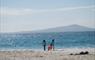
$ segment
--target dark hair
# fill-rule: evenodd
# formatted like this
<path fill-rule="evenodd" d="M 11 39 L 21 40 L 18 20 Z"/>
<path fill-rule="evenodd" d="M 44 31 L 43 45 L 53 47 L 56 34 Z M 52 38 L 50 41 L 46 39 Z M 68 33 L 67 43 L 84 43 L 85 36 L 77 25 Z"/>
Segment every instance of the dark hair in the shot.
<path fill-rule="evenodd" d="M 45 40 L 42 41 L 45 42 Z"/>
<path fill-rule="evenodd" d="M 52 39 L 53 42 L 55 39 Z"/>

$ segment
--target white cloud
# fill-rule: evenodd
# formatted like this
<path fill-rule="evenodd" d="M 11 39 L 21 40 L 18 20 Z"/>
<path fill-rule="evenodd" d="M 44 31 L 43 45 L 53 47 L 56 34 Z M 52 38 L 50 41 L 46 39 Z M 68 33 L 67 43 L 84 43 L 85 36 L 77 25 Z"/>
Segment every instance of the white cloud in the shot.
<path fill-rule="evenodd" d="M 86 6 L 74 7 L 67 7 L 63 8 L 51 9 L 46 9 L 38 10 L 38 12 L 49 12 L 62 11 L 68 11 L 81 9 L 86 9 L 91 8 L 95 8 L 95 5 L 91 5 L 93 6 Z"/>
<path fill-rule="evenodd" d="M 94 8 L 95 10 L 95 5 L 90 5 L 92 6 L 87 6 L 73 7 L 67 7 L 63 8 L 49 9 L 33 9 L 35 10 L 28 8 L 29 9 L 25 8 L 19 8 L 21 9 L 15 8 L 9 8 L 1 7 L 0 11 L 0 15 L 3 16 L 13 16 L 26 15 L 32 15 L 32 13 L 43 13 L 52 12 L 65 11 L 77 10 L 82 9 L 87 9 Z"/>
<path fill-rule="evenodd" d="M 15 16 L 24 15 L 28 15 L 32 13 L 32 10 L 30 9 L 17 9 L 11 8 L 7 8 L 3 7 L 5 8 L 1 7 L 0 11 L 0 15 L 3 16 Z"/>

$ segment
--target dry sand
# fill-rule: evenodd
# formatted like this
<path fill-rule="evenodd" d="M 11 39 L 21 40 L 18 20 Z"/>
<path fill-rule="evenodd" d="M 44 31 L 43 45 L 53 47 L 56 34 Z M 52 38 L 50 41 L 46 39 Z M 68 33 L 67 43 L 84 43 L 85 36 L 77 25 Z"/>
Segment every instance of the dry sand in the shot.
<path fill-rule="evenodd" d="M 71 55 L 70 54 L 70 53 L 68 50 L 65 51 L 64 50 L 52 51 L 26 51 L 28 50 L 22 51 L 0 51 L 0 60 L 95 60 L 95 54 L 94 49 L 90 51 L 93 52 L 85 55 Z M 75 53 L 77 52 L 74 53 L 75 52 L 70 52 L 72 53 L 76 54 Z M 68 54 L 67 52 L 68 51 Z"/>

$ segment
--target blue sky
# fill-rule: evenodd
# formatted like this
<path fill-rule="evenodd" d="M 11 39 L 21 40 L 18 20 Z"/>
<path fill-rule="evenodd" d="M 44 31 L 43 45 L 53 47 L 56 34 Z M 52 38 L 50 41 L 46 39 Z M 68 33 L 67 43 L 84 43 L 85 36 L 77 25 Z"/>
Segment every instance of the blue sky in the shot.
<path fill-rule="evenodd" d="M 95 24 L 94 21 L 95 23 L 95 0 L 0 0 L 0 32 L 13 32 L 26 31 L 30 31 L 44 29 L 50 28 L 54 27 L 63 26 L 74 24 L 77 24 L 89 27 L 94 28 Z"/>

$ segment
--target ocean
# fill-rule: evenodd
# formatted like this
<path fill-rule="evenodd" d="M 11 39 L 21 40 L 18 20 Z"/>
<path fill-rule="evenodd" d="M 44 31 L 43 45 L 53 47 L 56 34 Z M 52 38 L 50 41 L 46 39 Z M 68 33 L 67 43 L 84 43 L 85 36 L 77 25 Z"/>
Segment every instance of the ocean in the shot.
<path fill-rule="evenodd" d="M 88 32 L 57 32 L 43 33 L 0 33 L 0 49 L 43 49 L 42 42 L 44 40 L 46 40 L 47 46 L 51 43 L 52 39 L 56 40 L 55 41 L 55 49 L 59 49 L 70 48 L 95 48 L 95 31 L 90 31 Z"/>

